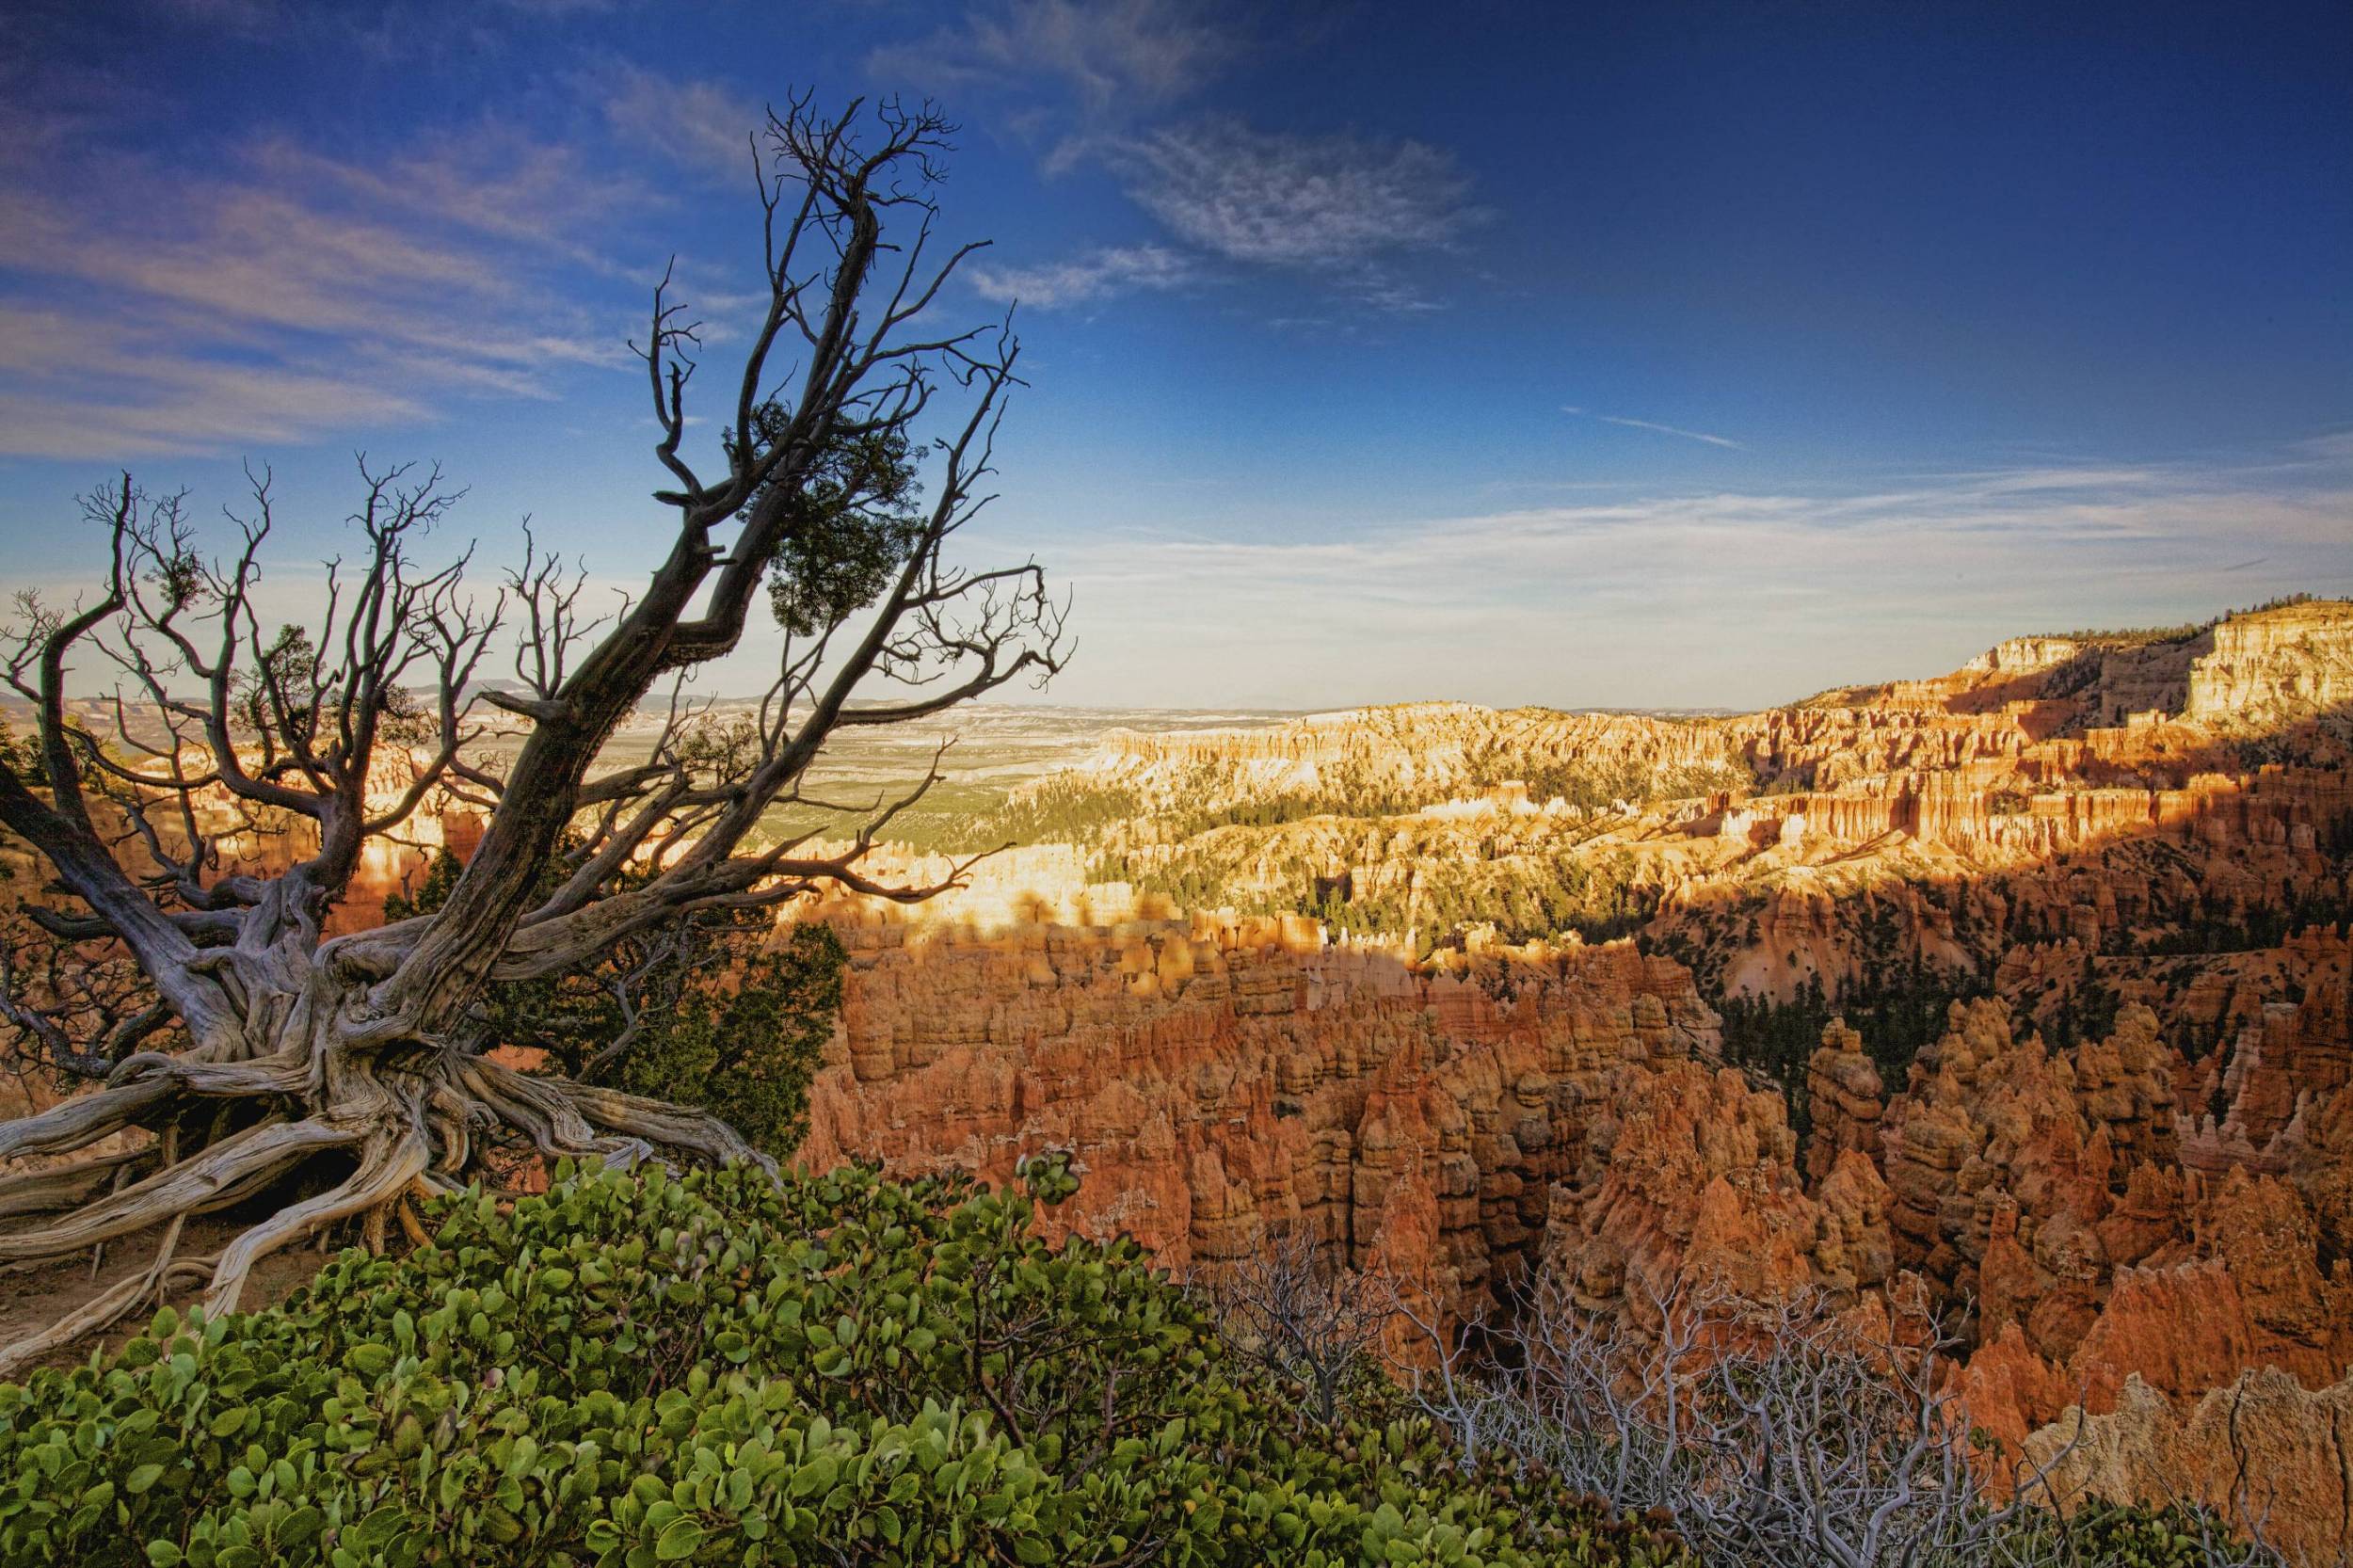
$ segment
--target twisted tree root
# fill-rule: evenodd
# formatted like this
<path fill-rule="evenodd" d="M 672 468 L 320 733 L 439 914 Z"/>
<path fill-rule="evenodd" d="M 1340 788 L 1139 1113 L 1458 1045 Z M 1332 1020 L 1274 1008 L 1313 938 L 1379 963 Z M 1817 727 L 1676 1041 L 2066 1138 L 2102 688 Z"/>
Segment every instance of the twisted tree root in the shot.
<path fill-rule="evenodd" d="M 2 1377 L 176 1290 L 201 1282 L 204 1311 L 214 1316 L 236 1310 L 254 1266 L 271 1254 L 353 1219 L 379 1244 L 392 1222 L 414 1246 L 430 1240 L 410 1202 L 456 1189 L 464 1170 L 479 1166 L 487 1130 L 511 1127 L 545 1158 L 594 1157 L 627 1169 L 649 1160 L 714 1163 L 741 1160 L 775 1173 L 775 1163 L 711 1112 L 567 1080 L 531 1077 L 481 1058 L 442 1052 L 393 1065 L 374 1056 L 342 1055 L 325 1069 L 296 1052 L 280 1052 L 230 1064 L 155 1056 L 126 1061 L 114 1084 L 0 1128 L 0 1158 L 72 1152 L 136 1126 L 161 1128 L 156 1144 L 0 1179 L 0 1217 L 63 1215 L 24 1229 L 0 1229 L 0 1270 L 48 1262 L 161 1225 L 164 1238 L 153 1261 L 38 1334 L 0 1350 Z M 280 1209 L 245 1230 L 213 1257 L 179 1258 L 175 1251 L 189 1218 L 226 1208 L 290 1177 L 320 1153 L 351 1156 L 354 1167 L 328 1190 Z M 200 1100 L 228 1112 L 239 1099 L 254 1102 L 261 1118 L 229 1131 L 216 1114 L 211 1139 L 184 1157 L 176 1147 L 184 1113 Z"/>
<path fill-rule="evenodd" d="M 68 1165 L 0 1178 L 0 1219 L 69 1209 L 88 1201 L 101 1190 L 112 1185 L 118 1173 L 157 1159 L 157 1150 L 152 1146 L 129 1149 Z"/>

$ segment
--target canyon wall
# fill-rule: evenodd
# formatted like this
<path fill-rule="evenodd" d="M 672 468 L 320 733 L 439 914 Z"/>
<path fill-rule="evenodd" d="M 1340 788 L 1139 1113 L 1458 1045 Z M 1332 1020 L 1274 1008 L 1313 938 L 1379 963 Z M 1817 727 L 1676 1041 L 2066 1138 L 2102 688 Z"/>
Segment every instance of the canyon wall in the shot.
<path fill-rule="evenodd" d="M 1500 1312 L 1544 1270 L 1586 1311 L 1645 1323 L 1676 1279 L 1708 1276 L 1760 1294 L 1817 1288 L 1841 1304 L 1924 1303 L 1961 1336 L 1972 1418 L 1999 1444 L 2064 1458 L 2070 1485 L 2117 1498 L 2172 1488 L 2233 1509 L 2254 1420 L 2269 1462 L 2323 1498 L 2353 1335 L 2353 760 L 2345 741 L 2353 606 L 2299 603 L 2160 639 L 2014 638 L 1947 676 L 1844 690 L 1760 713 L 1705 721 L 1416 704 L 1245 730 L 1111 736 L 1089 764 L 1040 780 L 1015 806 L 1072 829 L 979 862 L 958 889 L 911 911 L 837 897 L 801 913 L 840 928 L 853 955 L 842 1016 L 811 1095 L 808 1164 L 860 1159 L 1007 1179 L 1024 1153 L 1070 1150 L 1083 1185 L 1048 1223 L 1094 1235 L 1131 1233 L 1175 1270 L 1209 1269 L 1301 1226 L 1458 1320 Z M 1733 1011 L 1927 973 L 1966 991 L 1914 1050 L 1845 1019 L 1810 1032 L 1790 1073 L 1727 1051 Z M 373 921 L 441 848 L 469 853 L 480 819 L 448 801 L 371 855 L 333 917 L 342 930 Z M 869 870 L 898 880 L 936 879 L 949 862 L 884 845 Z M 299 837 L 234 836 L 230 859 L 264 868 L 299 851 Z"/>
<path fill-rule="evenodd" d="M 838 906 L 857 937 L 851 1005 L 818 1092 L 810 1156 L 1007 1171 L 1030 1148 L 1073 1147 L 1088 1177 L 1067 1224 L 1133 1231 L 1178 1267 L 1215 1267 L 1271 1227 L 1304 1224 L 1464 1318 L 1503 1309 L 1534 1270 L 1550 1271 L 1583 1309 L 1642 1323 L 1675 1279 L 1709 1275 L 1765 1295 L 1808 1286 L 1847 1303 L 1922 1303 L 1961 1336 L 1972 1419 L 2008 1451 L 2054 1455 L 2080 1424 L 2067 1484 L 2118 1499 L 2179 1492 L 2247 1516 L 2234 1465 L 2260 1450 L 2324 1503 L 2347 1489 L 2324 1474 L 2353 1345 L 2353 756 L 2345 744 L 2353 605 L 2295 603 L 2163 638 L 2016 638 L 1949 676 L 1852 689 L 1730 720 L 1505 715 L 1455 704 L 1362 712 L 1246 732 L 1109 738 L 1096 760 L 1040 787 L 1136 813 L 1007 860 L 1001 877 L 908 926 Z M 1834 1020 L 1787 1087 L 1727 1064 L 1711 1004 L 1868 983 L 1905 965 L 1968 990 L 1915 1057 Z M 1573 924 L 1605 906 L 1640 942 L 1577 942 Z M 2285 1544 L 2308 1558 L 2345 1544 L 2342 1528 L 2299 1524 Z M 2265 1434 L 2218 1448 L 2235 1412 Z"/>
<path fill-rule="evenodd" d="M 1715 1021 L 1680 968 L 1625 946 L 1528 949 L 1495 954 L 1482 968 L 1414 967 L 1387 947 L 1328 945 L 1311 922 L 1201 918 L 1081 929 L 1031 925 L 989 937 L 882 921 L 846 926 L 856 961 L 841 1026 L 812 1094 L 808 1164 L 877 1157 L 901 1169 L 964 1168 L 1003 1180 L 1021 1154 L 1066 1148 L 1084 1182 L 1054 1222 L 1089 1233 L 1127 1230 L 1177 1270 L 1241 1256 L 1274 1229 L 1305 1226 L 1357 1264 L 1410 1281 L 1458 1311 L 1475 1311 L 1518 1282 L 1554 1213 L 1558 1188 L 1593 1177 L 1601 1159 L 1587 1135 L 1629 1075 L 1707 1063 L 1715 1052 Z"/>
<path fill-rule="evenodd" d="M 1582 1310 L 1651 1323 L 1679 1280 L 1705 1279 L 1765 1297 L 1814 1287 L 1839 1303 L 1920 1302 L 1963 1337 L 1960 1388 L 1980 1431 L 2015 1454 L 2086 1414 L 2101 1432 L 2178 1419 L 2181 1432 L 2114 1437 L 2070 1484 L 2098 1496 L 2153 1495 L 2172 1479 L 2146 1465 L 2214 1431 L 2203 1400 L 2260 1371 L 2284 1423 L 2333 1410 L 2353 1348 L 2353 1269 L 2342 1252 L 2353 1096 L 2341 1080 L 2342 1036 L 2312 1048 L 2274 1019 L 2293 1116 L 2273 1139 L 2277 1174 L 2213 1154 L 2208 1120 L 2178 1089 L 2183 1064 L 2157 1037 L 2155 1014 L 2127 1005 L 2110 1035 L 2058 1054 L 1992 1000 L 1955 1005 L 1946 1032 L 1888 1094 L 1855 1032 L 1834 1025 L 1815 1055 L 1812 1131 L 1801 1139 L 1782 1096 L 1720 1063 L 1718 1025 L 1683 967 L 1621 943 L 1481 947 L 1417 962 L 1391 946 L 1336 943 L 1311 922 L 1227 917 L 977 929 L 869 918 L 836 908 L 855 957 L 848 1003 L 812 1095 L 811 1165 L 866 1157 L 912 1173 L 958 1167 L 1006 1180 L 1022 1154 L 1068 1149 L 1084 1183 L 1049 1224 L 1091 1235 L 1130 1233 L 1176 1271 L 1214 1268 L 1298 1225 L 1458 1320 L 1508 1311 L 1537 1271 L 1550 1271 Z M 2331 1028 L 2343 1006 L 2314 991 L 2310 1026 Z M 2311 1432 L 2284 1427 L 2278 1442 L 2313 1448 Z"/>
<path fill-rule="evenodd" d="M 1276 727 L 1140 733 L 1113 730 L 1077 773 L 1090 785 L 1132 787 L 1147 810 L 1175 801 L 1181 790 L 1191 806 L 1216 808 L 1275 792 L 1294 792 L 1340 808 L 1372 800 L 1430 802 L 1479 793 L 1509 779 L 1527 783 L 1532 776 L 1573 773 L 1604 760 L 1633 787 L 1699 774 L 1728 784 L 1744 776 L 1728 736 L 1714 727 L 1621 713 L 1572 713 L 1542 709 L 1497 711 L 1465 703 L 1420 703 L 1319 714 Z"/>

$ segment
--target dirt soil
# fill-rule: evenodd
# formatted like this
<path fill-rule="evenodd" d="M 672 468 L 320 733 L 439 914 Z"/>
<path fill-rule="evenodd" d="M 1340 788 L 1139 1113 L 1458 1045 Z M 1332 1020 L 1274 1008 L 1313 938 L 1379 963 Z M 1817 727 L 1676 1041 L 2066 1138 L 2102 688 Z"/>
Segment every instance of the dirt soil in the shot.
<path fill-rule="evenodd" d="M 149 1266 L 163 1237 L 161 1225 L 106 1244 L 94 1272 L 90 1255 L 0 1272 L 0 1346 L 7 1346 L 43 1328 L 127 1276 Z M 277 1304 L 314 1276 L 339 1241 L 323 1250 L 313 1245 L 293 1247 L 260 1260 L 249 1276 L 241 1304 L 248 1311 Z M 232 1210 L 189 1221 L 175 1250 L 179 1256 L 202 1256 L 219 1252 L 260 1216 Z M 133 1314 L 104 1332 L 88 1335 L 40 1358 L 34 1366 L 71 1367 L 84 1363 L 95 1350 L 112 1351 L 145 1328 L 152 1317 L 152 1307 Z M 184 1312 L 201 1296 L 200 1287 L 168 1297 Z"/>

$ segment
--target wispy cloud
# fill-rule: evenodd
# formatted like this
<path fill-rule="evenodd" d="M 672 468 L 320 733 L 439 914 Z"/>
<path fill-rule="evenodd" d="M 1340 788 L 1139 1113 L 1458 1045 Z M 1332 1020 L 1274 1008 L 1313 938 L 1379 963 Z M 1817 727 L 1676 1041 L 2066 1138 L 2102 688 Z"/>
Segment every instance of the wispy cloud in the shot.
<path fill-rule="evenodd" d="M 288 8 L 280 0 L 156 0 L 153 9 L 162 14 L 195 25 L 242 33 L 258 33 L 276 27 L 286 19 Z"/>
<path fill-rule="evenodd" d="M 1179 0 L 1005 0 L 976 6 L 962 22 L 911 42 L 881 46 L 869 53 L 868 68 L 885 78 L 905 77 L 939 87 L 1009 86 L 1048 81 L 1071 91 L 1087 116 L 1096 119 L 1166 104 L 1200 86 L 1238 51 L 1236 34 L 1201 6 Z"/>
<path fill-rule="evenodd" d="M 626 0 L 502 0 L 510 8 L 526 14 L 562 20 L 583 15 L 605 13 L 621 8 Z"/>
<path fill-rule="evenodd" d="M 454 394 L 546 395 L 565 367 L 618 361 L 622 319 L 575 298 L 580 269 L 619 278 L 586 239 L 632 190 L 573 152 L 548 148 L 488 126 L 359 166 L 279 139 L 251 144 L 221 168 L 198 176 L 147 160 L 90 152 L 0 177 L 0 299 L 10 339 L 0 358 L 0 451 L 55 457 L 128 456 L 307 439 L 358 423 L 426 421 Z M 576 280 L 568 291 L 549 281 L 559 265 Z"/>
<path fill-rule="evenodd" d="M 423 424 L 432 409 L 407 389 L 410 378 L 296 366 L 239 362 L 233 343 L 225 343 L 190 321 L 88 319 L 0 304 L 0 452 L 49 457 L 123 460 L 235 445 L 306 440 L 327 430 L 366 424 Z"/>
<path fill-rule="evenodd" d="M 1097 304 L 1113 296 L 1137 290 L 1168 290 L 1191 280 L 1194 272 L 1189 260 L 1163 247 L 1145 245 L 1127 248 L 1103 248 L 1071 260 L 1025 267 L 972 267 L 970 283 L 984 297 L 1045 310 Z"/>
<path fill-rule="evenodd" d="M 1420 141 L 1263 132 L 1228 114 L 1146 128 L 1260 42 L 1225 8 L 1203 0 L 983 0 L 958 24 L 869 52 L 868 68 L 881 78 L 968 92 L 995 90 L 1014 102 L 997 122 L 1041 150 L 1046 171 L 1058 174 L 1084 162 L 1107 165 L 1125 182 L 1129 196 L 1166 229 L 1165 245 L 1107 248 L 1019 274 L 1023 297 L 1036 304 L 1092 303 L 1132 289 L 1167 287 L 1177 276 L 1199 277 L 1219 264 L 1308 273 L 1362 307 L 1397 315 L 1442 309 L 1443 298 L 1401 264 L 1408 257 L 1444 250 L 1487 215 L 1469 200 L 1470 181 L 1450 152 Z M 992 298 L 1005 295 L 1005 271 L 974 276 Z"/>
<path fill-rule="evenodd" d="M 2051 625 L 2187 619 L 2292 588 L 2353 592 L 2353 464 L 2276 484 L 2272 467 L 2255 463 L 2225 469 L 2088 467 L 1965 473 L 1855 492 L 1676 492 L 1386 524 L 1307 541 L 1167 529 L 1079 538 L 1046 554 L 1074 588 L 1090 659 L 1056 690 L 1063 700 L 1224 701 L 1289 705 L 1451 695 L 1481 700 L 1645 705 L 1767 704 L 1842 682 L 1947 669 L 2001 637 Z M 1178 622 L 1159 608 L 1174 601 L 1189 607 Z"/>
<path fill-rule="evenodd" d="M 1745 450 L 1743 443 L 1728 438 L 1646 420 L 1624 416 L 1593 413 L 1577 406 L 1562 406 L 1562 411 L 1571 415 L 1590 418 L 1605 424 L 1677 437 L 1732 450 Z"/>
<path fill-rule="evenodd" d="M 1124 140 L 1110 155 L 1128 178 L 1130 195 L 1181 241 L 1225 262 L 1313 273 L 1380 311 L 1411 312 L 1438 308 L 1439 300 L 1397 270 L 1400 258 L 1450 248 L 1487 215 L 1469 200 L 1470 181 L 1449 152 L 1413 140 L 1373 141 L 1348 135 L 1311 136 L 1258 131 L 1235 117 L 1216 117 Z"/>
<path fill-rule="evenodd" d="M 1166 227 L 1171 243 L 1098 248 L 1065 261 L 1023 268 L 976 267 L 970 277 L 981 295 L 1047 307 L 1093 304 L 1133 290 L 1161 290 L 1240 267 L 1305 274 L 1377 312 L 1406 313 L 1441 309 L 1444 302 L 1398 264 L 1407 256 L 1450 249 L 1463 232 L 1487 216 L 1468 200 L 1469 182 L 1449 152 L 1415 141 L 1373 142 L 1351 136 L 1307 136 L 1258 132 L 1239 120 L 1225 116 L 1108 143 L 1107 159 L 1127 180 L 1129 196 Z"/>
<path fill-rule="evenodd" d="M 1136 199 L 1184 239 L 1235 261 L 1296 266 L 1347 264 L 1399 251 L 1432 249 L 1449 244 L 1477 215 L 1467 202 L 1468 180 L 1449 152 L 1416 141 L 1369 142 L 1351 136 L 1305 136 L 1256 131 L 1238 119 L 1219 118 L 1163 131 L 1128 144 Z"/>
<path fill-rule="evenodd" d="M 679 166 L 717 181 L 748 182 L 754 166 L 752 138 L 767 122 L 763 109 L 721 84 L 709 80 L 673 79 L 625 63 L 589 78 L 590 90 L 600 100 L 609 126 L 622 144 L 645 147 Z"/>

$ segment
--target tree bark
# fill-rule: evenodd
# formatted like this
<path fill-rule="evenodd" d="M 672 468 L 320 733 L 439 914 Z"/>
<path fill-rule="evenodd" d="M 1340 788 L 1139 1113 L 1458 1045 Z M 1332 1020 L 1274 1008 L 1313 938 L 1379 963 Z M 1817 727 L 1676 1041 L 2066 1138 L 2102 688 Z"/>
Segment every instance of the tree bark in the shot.
<path fill-rule="evenodd" d="M 156 1150 L 112 1150 L 0 1183 L 0 1215 L 60 1215 L 35 1227 L 0 1232 L 0 1264 L 61 1259 L 160 1226 L 168 1228 L 165 1256 L 129 1296 L 106 1295 L 111 1319 L 166 1285 L 201 1276 L 208 1313 L 236 1311 L 252 1268 L 264 1257 L 341 1221 L 456 1187 L 488 1137 L 511 1133 L 541 1157 L 593 1157 L 626 1168 L 657 1157 L 757 1163 L 774 1172 L 774 1162 L 709 1112 L 508 1068 L 448 1042 L 384 1030 L 362 982 L 337 978 L 326 964 L 311 966 L 300 996 L 266 998 L 264 1012 L 280 1020 L 272 1034 L 222 1061 L 150 1054 L 127 1060 L 109 1085 L 0 1128 L 0 1156 L 76 1154 L 170 1110 L 205 1122 L 224 1112 L 241 1126 L 176 1159 L 169 1131 Z M 336 1176 L 323 1191 L 253 1224 L 211 1259 L 169 1259 L 181 1224 L 277 1187 L 331 1158 Z M 0 1351 L 0 1376 L 10 1375 L 60 1341 L 49 1335 Z M 107 1178 L 152 1160 L 156 1168 L 99 1196 Z"/>
<path fill-rule="evenodd" d="M 943 564 L 944 543 L 988 502 L 981 490 L 1017 352 L 1008 323 L 939 337 L 914 327 L 971 246 L 927 263 L 936 163 L 952 129 L 931 106 L 877 105 L 827 120 L 800 100 L 768 124 L 771 163 L 760 171 L 768 301 L 732 391 L 723 472 L 707 484 L 680 453 L 697 329 L 658 288 L 645 359 L 676 534 L 659 567 L 609 622 L 576 610 L 583 584 L 531 551 L 487 610 L 461 584 L 466 557 L 428 573 L 408 553 L 456 501 L 440 478 L 361 467 L 364 551 L 355 573 L 330 563 L 324 617 L 264 645 L 252 591 L 272 521 L 269 478 L 256 474 L 241 548 L 220 564 L 198 552 L 178 497 L 150 497 L 124 476 L 85 505 L 112 546 L 102 596 L 65 614 L 24 599 L 24 625 L 0 644 L 0 678 L 40 715 L 36 747 L 0 747 L 0 822 L 45 856 L 69 907 L 33 912 L 55 936 L 119 942 L 188 1046 L 123 1056 L 102 1087 L 0 1128 L 0 1159 L 67 1160 L 0 1181 L 0 1264 L 35 1264 L 160 1229 L 155 1261 L 72 1320 L 78 1333 L 197 1279 L 212 1311 L 234 1309 L 258 1261 L 320 1229 L 358 1218 L 372 1243 L 410 1199 L 459 1185 L 501 1141 L 548 1156 L 772 1162 L 711 1113 L 506 1068 L 481 1056 L 467 1017 L 486 985 L 592 968 L 620 941 L 698 912 L 771 907 L 825 886 L 911 903 L 958 884 L 964 865 L 930 887 L 885 887 L 858 870 L 872 838 L 938 776 L 865 822 L 839 855 L 751 848 L 772 807 L 808 804 L 800 782 L 838 727 L 914 720 L 1061 665 L 1064 624 L 1036 566 L 976 572 Z M 649 763 L 588 779 L 608 740 L 656 685 L 737 647 L 763 584 L 791 587 L 794 547 L 848 520 L 892 552 L 859 598 L 790 632 L 777 674 L 741 740 L 707 747 L 677 698 Z M 436 912 L 328 939 L 322 925 L 370 839 L 392 834 L 439 788 L 490 811 L 485 837 Z M 146 1013 L 79 1045 L 0 968 L 0 1016 L 47 1037 L 51 1062 L 93 1072 L 157 1033 Z M 315 851 L 268 881 L 225 868 L 218 840 L 280 817 L 316 834 Z M 299 1179 L 316 1186 L 204 1258 L 178 1254 L 185 1221 Z M 66 698 L 69 656 L 96 647 L 144 703 L 114 698 L 115 732 L 103 744 Z M 826 464 L 867 442 L 931 453 L 921 490 L 827 474 Z M 504 778 L 472 756 L 477 698 L 530 724 Z M 509 612 L 525 617 L 514 668 L 528 695 L 486 694 L 476 669 Z M 940 386 L 962 388 L 969 416 L 934 439 L 925 408 Z M 414 774 L 390 792 L 376 783 L 394 733 Z M 571 835 L 586 839 L 552 895 L 542 874 Z M 894 701 L 852 705 L 868 678 L 900 682 Z M 798 388 L 789 396 L 768 356 L 792 343 Z M 0 1350 L 1 1375 L 59 1340 Z M 240 818 L 226 833 L 200 822 L 199 799 Z"/>

